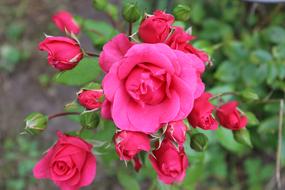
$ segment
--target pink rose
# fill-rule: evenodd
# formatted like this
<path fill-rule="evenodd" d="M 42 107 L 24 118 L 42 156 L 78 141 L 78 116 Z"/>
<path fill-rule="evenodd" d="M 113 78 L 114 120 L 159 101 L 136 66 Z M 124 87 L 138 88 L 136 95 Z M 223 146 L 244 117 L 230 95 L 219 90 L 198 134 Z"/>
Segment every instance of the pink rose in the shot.
<path fill-rule="evenodd" d="M 116 36 L 111 40 L 103 46 L 103 50 L 100 55 L 99 60 L 100 67 L 101 67 L 104 72 L 109 72 L 109 70 L 113 63 L 122 59 L 124 55 L 133 44 L 133 43 L 130 42 L 128 38 L 125 34 L 119 34 Z"/>
<path fill-rule="evenodd" d="M 79 138 L 66 135 L 58 131 L 58 140 L 56 144 L 50 148 L 44 156 L 36 165 L 33 170 L 34 176 L 39 179 L 44 178 L 49 178 L 58 186 L 63 190 L 77 190 L 81 187 L 86 186 L 91 184 L 94 179 L 96 175 L 96 157 L 91 153 L 92 145 Z"/>
<path fill-rule="evenodd" d="M 173 33 L 166 42 L 171 48 L 191 53 L 195 55 L 201 59 L 204 63 L 209 62 L 209 56 L 204 52 L 192 46 L 190 43 L 191 40 L 195 39 L 195 37 L 190 35 L 184 31 L 185 30 L 181 27 L 174 27 L 174 29 L 175 29 Z"/>
<path fill-rule="evenodd" d="M 171 25 L 172 25 L 174 21 L 174 17 L 170 14 L 166 14 L 166 13 L 160 10 L 154 11 L 154 15 L 149 16 L 143 20 L 138 30 L 139 35 L 143 42 L 148 43 L 155 43 L 164 42 L 169 34 L 171 30 Z"/>
<path fill-rule="evenodd" d="M 78 93 L 78 97 L 77 98 L 79 103 L 84 107 L 89 110 L 94 110 L 100 108 L 102 103 L 101 100 L 103 97 L 103 90 L 83 90 Z"/>
<path fill-rule="evenodd" d="M 242 116 L 240 112 L 237 108 L 238 102 L 234 101 L 231 101 L 226 103 L 225 104 L 218 108 L 216 114 L 218 118 L 221 125 L 226 128 L 233 130 L 239 130 L 247 126 L 247 117 L 243 115 Z"/>
<path fill-rule="evenodd" d="M 204 92 L 200 97 L 195 100 L 193 109 L 187 118 L 192 127 L 197 128 L 195 127 L 199 127 L 205 130 L 216 130 L 218 127 L 218 122 L 212 117 L 212 113 L 215 107 L 209 102 L 209 99 L 212 95 L 210 93 Z"/>
<path fill-rule="evenodd" d="M 179 147 L 178 149 L 168 140 L 164 140 L 159 148 L 153 151 L 153 155 L 149 155 L 149 158 L 152 165 L 154 169 L 157 173 L 160 180 L 167 184 L 170 184 L 176 182 L 181 182 L 184 178 L 186 174 L 186 170 L 188 166 L 188 160 L 183 148 L 184 147 Z"/>
<path fill-rule="evenodd" d="M 174 141 L 175 142 L 179 145 L 183 145 L 186 139 L 186 135 L 187 127 L 184 123 L 183 120 L 179 120 L 181 121 L 174 122 L 170 122 L 167 127 L 166 134 L 165 132 L 166 138 L 167 138 Z"/>
<path fill-rule="evenodd" d="M 73 17 L 69 12 L 65 11 L 59 11 L 53 15 L 52 19 L 54 23 L 62 32 L 66 32 L 66 31 L 70 33 L 78 34 L 80 32 L 80 28 L 78 24 L 76 22 Z"/>
<path fill-rule="evenodd" d="M 205 67 L 201 60 L 195 55 L 171 49 L 170 47 L 162 43 L 154 44 L 149 44 L 143 43 L 134 45 L 121 57 L 121 56 L 113 63 L 109 71 L 105 76 L 102 83 L 105 96 L 110 103 L 111 112 L 112 118 L 117 127 L 123 130 L 144 132 L 145 133 L 151 133 L 155 132 L 160 128 L 161 124 L 184 119 L 191 112 L 195 98 L 199 97 L 204 92 L 204 86 L 199 75 L 204 71 Z"/>
<path fill-rule="evenodd" d="M 104 119 L 112 120 L 111 109 L 111 103 L 107 100 L 105 99 L 102 104 L 101 107 L 101 117 Z"/>
<path fill-rule="evenodd" d="M 118 154 L 121 160 L 126 160 L 128 161 L 134 158 L 139 152 L 144 151 L 148 152 L 150 149 L 150 140 L 148 136 L 148 135 L 142 133 L 136 132 L 126 131 L 123 131 L 116 133 L 114 137 L 114 142 L 117 154 Z"/>
<path fill-rule="evenodd" d="M 83 54 L 79 45 L 75 40 L 65 37 L 46 37 L 39 45 L 39 49 L 42 51 L 47 51 L 48 53 L 48 61 L 50 65 L 57 69 L 62 71 L 65 70 L 69 70 L 75 67 L 79 61 L 83 58 Z"/>

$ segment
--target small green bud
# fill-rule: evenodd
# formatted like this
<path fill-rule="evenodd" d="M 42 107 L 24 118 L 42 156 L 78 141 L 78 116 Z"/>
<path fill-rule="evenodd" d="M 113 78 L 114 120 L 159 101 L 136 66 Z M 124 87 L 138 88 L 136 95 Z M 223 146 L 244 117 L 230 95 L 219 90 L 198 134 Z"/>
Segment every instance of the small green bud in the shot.
<path fill-rule="evenodd" d="M 107 0 L 92 0 L 92 1 L 93 6 L 96 10 L 103 11 L 105 10 L 108 4 Z"/>
<path fill-rule="evenodd" d="M 47 127 L 48 118 L 47 116 L 40 113 L 32 113 L 26 117 L 25 122 L 25 127 L 24 129 L 26 133 L 33 135 L 39 134 L 44 131 Z"/>
<path fill-rule="evenodd" d="M 207 136 L 202 133 L 198 133 L 191 135 L 191 140 L 190 144 L 191 148 L 195 150 L 196 151 L 201 152 L 205 150 L 207 148 L 208 144 L 208 140 Z"/>
<path fill-rule="evenodd" d="M 123 10 L 123 17 L 127 22 L 132 23 L 136 22 L 140 17 L 140 15 L 141 15 L 139 10 L 136 4 L 132 3 L 128 3 L 124 5 Z"/>
<path fill-rule="evenodd" d="M 174 15 L 176 20 L 181 21 L 185 21 L 189 20 L 190 16 L 191 16 L 190 7 L 186 5 L 182 5 L 180 4 L 176 6 L 173 11 L 173 15 Z"/>
<path fill-rule="evenodd" d="M 249 131 L 245 128 L 242 129 L 233 131 L 234 139 L 238 142 L 251 148 L 252 148 L 252 144 L 251 142 L 250 135 Z"/>
<path fill-rule="evenodd" d="M 83 127 L 87 129 L 91 129 L 95 128 L 99 125 L 100 119 L 100 118 L 97 112 L 95 111 L 85 111 L 80 114 L 80 123 Z"/>

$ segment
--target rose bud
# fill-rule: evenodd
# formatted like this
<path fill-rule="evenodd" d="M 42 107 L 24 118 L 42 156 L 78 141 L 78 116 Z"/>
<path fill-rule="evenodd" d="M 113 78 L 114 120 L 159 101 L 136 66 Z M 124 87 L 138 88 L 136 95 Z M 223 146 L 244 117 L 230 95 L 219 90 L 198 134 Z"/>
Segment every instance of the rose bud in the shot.
<path fill-rule="evenodd" d="M 117 154 L 119 155 L 121 161 L 122 160 L 126 160 L 128 161 L 134 158 L 139 152 L 144 151 L 148 152 L 150 149 L 150 140 L 146 134 L 138 132 L 125 131 L 121 131 L 121 132 L 116 133 L 114 137 L 114 142 Z"/>
<path fill-rule="evenodd" d="M 221 125 L 226 128 L 233 130 L 239 130 L 245 127 L 246 127 L 247 121 L 247 117 L 243 115 L 242 116 L 240 112 L 237 108 L 238 102 L 234 101 L 230 101 L 218 108 L 216 114 L 218 118 Z"/>
<path fill-rule="evenodd" d="M 140 172 L 138 171 L 140 170 L 142 166 L 142 162 L 141 161 L 138 157 L 139 156 L 135 156 L 133 160 L 133 162 L 134 168 L 136 172 Z"/>
<path fill-rule="evenodd" d="M 166 138 L 167 138 L 174 141 L 175 142 L 179 145 L 183 145 L 186 139 L 186 135 L 187 127 L 183 122 L 183 120 L 179 120 L 181 121 L 170 122 L 167 127 L 167 129 L 165 133 Z"/>
<path fill-rule="evenodd" d="M 25 129 L 24 127 L 25 133 L 27 133 L 33 135 L 39 134 L 41 133 L 47 128 L 48 116 L 44 115 L 40 113 L 32 113 L 26 117 L 25 122 Z"/>
<path fill-rule="evenodd" d="M 180 5 L 178 5 L 174 8 L 173 13 L 174 15 L 176 20 L 182 21 L 186 21 L 190 19 L 191 13 L 190 7 L 186 5 L 178 4 Z"/>
<path fill-rule="evenodd" d="M 55 145 L 52 146 L 43 157 L 35 166 L 33 170 L 34 177 L 38 179 L 47 178 L 52 180 L 60 189 L 65 190 L 77 190 L 84 186 L 90 185 L 94 179 L 96 175 L 96 159 L 92 152 L 92 145 L 77 137 L 69 136 L 62 133 L 58 131 L 58 140 Z"/>
<path fill-rule="evenodd" d="M 148 43 L 155 43 L 164 42 L 168 36 L 171 30 L 171 25 L 172 25 L 174 21 L 174 17 L 170 14 L 168 14 L 160 10 L 154 11 L 154 15 L 148 16 L 143 20 L 138 30 L 139 35 L 143 42 Z"/>
<path fill-rule="evenodd" d="M 123 17 L 127 22 L 132 23 L 136 22 L 140 17 L 141 14 L 140 13 L 139 9 L 136 4 L 132 3 L 128 3 L 124 5 L 123 10 L 123 14 L 122 12 Z"/>
<path fill-rule="evenodd" d="M 192 135 L 191 136 L 191 140 L 190 145 L 192 149 L 196 151 L 201 152 L 205 150 L 206 150 L 206 149 L 208 145 L 208 137 L 202 133 L 197 133 Z"/>
<path fill-rule="evenodd" d="M 69 12 L 65 11 L 59 11 L 53 15 L 52 19 L 54 23 L 61 31 L 71 33 L 78 34 L 80 32 L 80 28 L 78 24 L 76 22 L 73 17 Z"/>
<path fill-rule="evenodd" d="M 102 104 L 103 94 L 103 90 L 83 90 L 79 92 L 78 95 L 77 99 L 80 104 L 88 110 L 95 110 L 100 108 Z"/>
<path fill-rule="evenodd" d="M 212 95 L 210 93 L 204 92 L 199 98 L 195 99 L 194 106 L 191 112 L 187 118 L 192 127 L 196 128 L 197 127 L 201 128 L 205 130 L 216 130 L 218 127 L 218 122 L 212 117 L 212 113 L 215 107 L 210 103 L 209 99 Z"/>
<path fill-rule="evenodd" d="M 46 37 L 39 45 L 39 49 L 42 51 L 47 51 L 48 53 L 48 60 L 49 64 L 60 71 L 69 70 L 75 67 L 79 61 L 83 58 L 83 54 L 79 45 L 75 40 L 65 37 Z"/>
<path fill-rule="evenodd" d="M 152 165 L 154 169 L 157 173 L 160 180 L 167 184 L 170 184 L 176 182 L 180 182 L 184 179 L 188 165 L 188 160 L 183 148 L 184 147 L 179 147 L 178 149 L 173 145 L 171 141 L 164 139 L 159 149 L 153 150 L 153 155 L 149 155 L 149 158 Z"/>

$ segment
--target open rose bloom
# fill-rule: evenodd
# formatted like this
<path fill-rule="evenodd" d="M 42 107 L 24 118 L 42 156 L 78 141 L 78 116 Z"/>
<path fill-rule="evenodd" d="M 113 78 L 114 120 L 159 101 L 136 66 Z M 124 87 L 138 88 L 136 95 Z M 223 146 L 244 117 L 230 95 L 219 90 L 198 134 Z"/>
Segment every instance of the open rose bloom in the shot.
<path fill-rule="evenodd" d="M 75 137 L 58 132 L 58 141 L 44 155 L 34 168 L 34 177 L 50 179 L 59 187 L 64 190 L 75 190 L 92 183 L 96 174 L 96 162 L 91 143 L 94 143 L 94 149 L 106 144 L 114 146 L 112 151 L 117 152 L 117 159 L 132 163 L 134 169 L 138 172 L 145 167 L 146 158 L 148 158 L 159 179 L 166 184 L 181 183 L 186 175 L 186 171 L 190 164 L 188 160 L 189 152 L 184 146 L 189 146 L 187 139 L 191 141 L 191 146 L 200 147 L 207 143 L 204 137 L 196 138 L 198 142 L 194 142 L 193 134 L 206 130 L 217 130 L 220 123 L 223 127 L 236 131 L 245 127 L 248 119 L 237 109 L 237 102 L 233 101 L 223 104 L 222 95 L 216 97 L 205 91 L 205 85 L 202 78 L 210 58 L 207 53 L 194 47 L 191 42 L 198 37 L 190 35 L 183 27 L 174 26 L 175 19 L 173 15 L 157 10 L 152 15 L 146 14 L 141 21 L 137 32 L 130 36 L 123 33 L 117 34 L 104 45 L 98 57 L 98 66 L 102 71 L 102 75 L 96 78 L 99 87 L 95 89 L 87 88 L 91 83 L 82 87 L 71 107 L 76 110 L 50 116 L 47 120 L 60 116 L 69 115 L 80 115 L 78 119 L 83 127 L 72 133 Z M 79 44 L 79 40 L 73 35 L 79 33 L 80 28 L 68 12 L 60 12 L 54 15 L 53 20 L 60 30 L 69 32 L 68 37 L 59 37 L 47 36 L 39 45 L 39 49 L 48 53 L 48 61 L 51 66 L 62 72 L 72 73 L 71 80 L 79 75 L 84 77 L 84 73 L 68 71 L 73 69 L 86 56 L 92 56 L 96 54 L 88 53 Z M 115 128 L 114 134 L 108 134 L 113 138 L 111 142 L 100 141 L 92 137 L 93 133 L 88 136 L 89 143 L 83 139 L 86 135 L 81 132 L 86 132 L 85 125 L 99 125 L 87 130 L 95 130 L 100 127 L 95 136 L 109 127 L 101 126 L 105 121 L 100 122 L 99 114 L 103 120 L 109 120 Z M 218 97 L 219 101 L 215 106 L 212 100 Z"/>

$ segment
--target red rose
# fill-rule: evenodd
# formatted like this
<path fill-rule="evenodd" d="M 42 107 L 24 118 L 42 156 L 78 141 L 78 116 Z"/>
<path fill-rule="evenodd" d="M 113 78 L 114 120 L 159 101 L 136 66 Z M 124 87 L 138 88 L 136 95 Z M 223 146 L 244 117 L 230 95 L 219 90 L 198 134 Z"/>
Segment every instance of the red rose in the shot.
<path fill-rule="evenodd" d="M 75 40 L 65 37 L 46 37 L 44 41 L 42 41 L 39 45 L 39 49 L 42 51 L 47 51 L 48 53 L 48 61 L 50 65 L 57 69 L 62 71 L 65 70 L 69 70 L 75 67 L 80 60 L 82 59 L 83 55 L 83 54 L 79 45 Z"/>
<path fill-rule="evenodd" d="M 61 31 L 66 32 L 77 34 L 80 32 L 80 28 L 78 24 L 76 22 L 73 17 L 69 12 L 65 11 L 60 11 L 53 15 L 52 19 L 55 24 Z"/>
<path fill-rule="evenodd" d="M 103 90 L 83 90 L 78 93 L 78 97 L 77 98 L 79 103 L 84 107 L 89 110 L 92 110 L 100 108 L 102 103 L 101 100 L 103 96 Z"/>
<path fill-rule="evenodd" d="M 49 178 L 58 186 L 63 190 L 78 190 L 80 187 L 90 185 L 94 179 L 96 175 L 96 157 L 91 153 L 92 145 L 77 137 L 68 136 L 58 131 L 58 140 L 56 144 L 50 148 L 44 156 L 36 165 L 33 170 L 34 176 L 39 179 L 44 178 Z"/>
<path fill-rule="evenodd" d="M 186 139 L 186 135 L 187 127 L 183 122 L 183 120 L 179 120 L 181 121 L 171 122 L 169 123 L 167 127 L 166 134 L 165 132 L 166 138 L 167 138 L 172 140 L 178 144 L 182 146 Z"/>
<path fill-rule="evenodd" d="M 160 180 L 167 184 L 170 184 L 174 182 L 179 182 L 183 180 L 185 176 L 187 167 L 188 167 L 188 160 L 183 148 L 183 147 L 176 148 L 169 140 L 165 139 L 159 148 L 153 151 L 153 155 L 149 155 L 150 162 L 157 173 Z"/>
<path fill-rule="evenodd" d="M 198 49 L 192 46 L 190 43 L 191 40 L 195 39 L 195 37 L 186 33 L 182 27 L 174 27 L 174 29 L 175 29 L 173 33 L 166 42 L 171 48 L 194 54 L 195 55 L 198 57 L 205 63 L 209 62 L 209 57 L 205 52 Z"/>
<path fill-rule="evenodd" d="M 210 93 L 204 92 L 200 97 L 195 100 L 193 109 L 187 118 L 192 127 L 197 128 L 195 127 L 199 127 L 205 130 L 216 130 L 218 127 L 218 122 L 212 117 L 212 113 L 215 107 L 209 102 L 209 99 L 212 95 Z"/>
<path fill-rule="evenodd" d="M 171 26 L 174 21 L 174 17 L 171 15 L 164 12 L 160 10 L 154 11 L 154 15 L 149 16 L 143 20 L 138 30 L 139 35 L 143 42 L 148 43 L 155 43 L 164 42 L 169 34 L 171 30 Z"/>
<path fill-rule="evenodd" d="M 195 37 L 190 35 L 184 31 L 185 30 L 181 27 L 172 27 L 174 28 L 174 32 L 173 33 L 166 42 L 166 44 L 170 46 L 173 50 L 174 49 L 185 51 L 185 46 L 187 46 L 189 42 L 190 41 L 194 39 L 195 39 Z"/>
<path fill-rule="evenodd" d="M 143 133 L 127 131 L 122 131 L 115 134 L 114 139 L 114 140 L 116 151 L 119 156 L 121 160 L 129 160 L 133 159 L 135 155 L 139 153 L 140 151 L 144 151 L 148 152 L 150 149 L 150 141 L 147 135 Z"/>
<path fill-rule="evenodd" d="M 240 129 L 245 127 L 247 123 L 247 117 L 242 115 L 241 114 L 239 110 L 237 108 L 238 103 L 235 101 L 230 101 L 218 108 L 216 114 L 218 118 L 221 125 L 226 128 L 233 130 L 240 130 Z"/>

